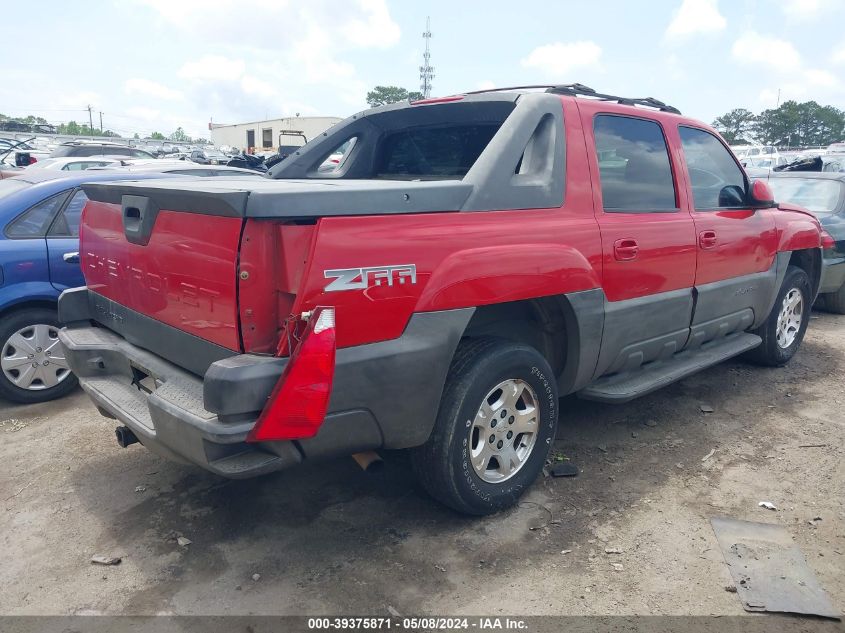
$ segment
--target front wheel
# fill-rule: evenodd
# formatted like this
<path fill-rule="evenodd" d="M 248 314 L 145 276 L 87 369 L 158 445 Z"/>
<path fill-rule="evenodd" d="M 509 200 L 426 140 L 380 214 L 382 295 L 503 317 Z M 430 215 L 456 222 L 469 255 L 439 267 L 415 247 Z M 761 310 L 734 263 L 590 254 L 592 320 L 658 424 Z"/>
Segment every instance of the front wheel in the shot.
<path fill-rule="evenodd" d="M 804 270 L 795 266 L 789 266 L 771 312 L 765 322 L 754 332 L 763 338 L 761 345 L 748 353 L 747 357 L 755 363 L 768 366 L 783 366 L 795 355 L 804 337 L 809 322 L 812 290 L 809 278 Z"/>
<path fill-rule="evenodd" d="M 529 346 L 497 339 L 468 339 L 459 345 L 448 375 L 435 426 L 427 442 L 411 451 L 411 462 L 421 484 L 435 499 L 460 512 L 473 515 L 489 514 L 513 505 L 538 476 L 554 439 L 558 416 L 558 393 L 552 370 L 541 354 Z"/>
<path fill-rule="evenodd" d="M 0 390 L 0 396 L 17 403 L 30 404 L 48 401 L 65 395 L 77 385 L 77 378 L 71 373 L 64 356 L 64 350 L 58 339 L 59 326 L 56 311 L 44 308 L 32 308 L 21 310 L 4 316 L 0 328 Z"/>

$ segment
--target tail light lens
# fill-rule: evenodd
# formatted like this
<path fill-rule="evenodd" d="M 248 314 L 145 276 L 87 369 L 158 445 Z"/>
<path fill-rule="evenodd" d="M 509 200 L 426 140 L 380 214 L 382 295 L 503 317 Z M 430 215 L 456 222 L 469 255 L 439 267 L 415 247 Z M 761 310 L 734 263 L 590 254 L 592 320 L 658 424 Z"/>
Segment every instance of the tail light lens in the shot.
<path fill-rule="evenodd" d="M 833 249 L 836 243 L 833 237 L 826 231 L 823 228 L 820 233 L 821 237 L 821 246 L 823 250 Z"/>
<path fill-rule="evenodd" d="M 30 155 L 29 158 L 29 163 L 30 165 L 33 164 L 37 162 L 37 160 L 34 156 Z"/>
<path fill-rule="evenodd" d="M 247 442 L 259 442 L 307 438 L 316 435 L 325 418 L 331 392 L 335 363 L 336 344 L 335 325 L 335 312 L 333 308 L 316 308 L 312 314 L 298 346 L 293 351 L 288 362 L 255 425 L 247 437 Z"/>

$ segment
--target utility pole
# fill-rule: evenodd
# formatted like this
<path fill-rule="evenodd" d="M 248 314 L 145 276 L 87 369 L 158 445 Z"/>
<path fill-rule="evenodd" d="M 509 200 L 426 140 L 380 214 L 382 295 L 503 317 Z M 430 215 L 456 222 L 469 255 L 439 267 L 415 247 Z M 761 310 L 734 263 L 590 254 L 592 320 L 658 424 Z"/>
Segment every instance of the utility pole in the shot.
<path fill-rule="evenodd" d="M 781 94 L 781 90 L 779 87 L 777 94 L 777 98 L 776 109 L 780 108 L 779 107 Z"/>
<path fill-rule="evenodd" d="M 89 115 L 89 132 L 91 136 L 92 141 L 93 139 L 93 120 L 92 116 L 93 110 L 93 106 L 89 104 L 87 108 Z"/>
<path fill-rule="evenodd" d="M 430 17 L 426 18 L 426 29 L 423 35 L 425 42 L 425 51 L 423 57 L 423 65 L 419 67 L 421 84 L 421 90 L 424 99 L 428 99 L 431 95 L 432 85 L 432 81 L 435 76 L 434 69 L 430 64 L 430 40 L 432 36 L 430 28 Z"/>
<path fill-rule="evenodd" d="M 102 111 L 99 112 L 100 122 L 100 126 L 101 136 L 103 133 L 103 115 Z"/>

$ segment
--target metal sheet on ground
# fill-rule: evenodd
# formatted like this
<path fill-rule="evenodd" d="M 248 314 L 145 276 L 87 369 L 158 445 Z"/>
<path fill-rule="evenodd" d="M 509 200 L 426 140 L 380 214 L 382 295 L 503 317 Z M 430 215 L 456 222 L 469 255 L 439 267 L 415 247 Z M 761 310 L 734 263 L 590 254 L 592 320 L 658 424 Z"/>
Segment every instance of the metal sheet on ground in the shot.
<path fill-rule="evenodd" d="M 841 615 L 833 606 L 787 530 L 778 525 L 745 521 L 722 517 L 714 517 L 710 521 L 745 610 L 756 612 L 763 611 L 804 614 L 841 619 Z"/>

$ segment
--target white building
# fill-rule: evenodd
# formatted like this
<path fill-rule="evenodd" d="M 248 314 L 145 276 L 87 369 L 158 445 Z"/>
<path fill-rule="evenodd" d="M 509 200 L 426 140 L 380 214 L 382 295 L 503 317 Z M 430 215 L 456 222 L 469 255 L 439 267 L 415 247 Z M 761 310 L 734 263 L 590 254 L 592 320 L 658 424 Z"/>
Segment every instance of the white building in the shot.
<path fill-rule="evenodd" d="M 278 145 L 300 145 L 305 144 L 301 136 L 292 133 L 297 132 L 302 134 L 309 141 L 343 119 L 336 117 L 289 117 L 277 119 L 229 125 L 210 123 L 209 126 L 212 143 L 216 146 L 229 146 L 244 150 L 248 148 L 254 148 L 258 152 L 278 149 Z"/>

